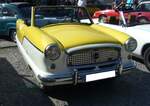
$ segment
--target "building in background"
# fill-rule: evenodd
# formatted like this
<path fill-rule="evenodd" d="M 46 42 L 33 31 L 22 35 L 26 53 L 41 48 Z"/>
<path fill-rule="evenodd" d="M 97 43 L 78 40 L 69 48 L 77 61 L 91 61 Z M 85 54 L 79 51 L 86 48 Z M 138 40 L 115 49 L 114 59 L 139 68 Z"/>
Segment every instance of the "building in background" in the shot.
<path fill-rule="evenodd" d="M 12 2 L 27 2 L 35 4 L 48 5 L 65 5 L 67 4 L 71 5 L 69 4 L 73 5 L 77 5 L 78 0 L 0 0 L 0 3 L 9 2 L 7 3 Z M 112 2 L 112 0 L 87 0 L 87 3 L 89 3 L 89 5 L 93 2 L 94 3 L 98 3 L 97 5 L 101 5 L 99 3 L 107 4 L 113 3 Z"/>

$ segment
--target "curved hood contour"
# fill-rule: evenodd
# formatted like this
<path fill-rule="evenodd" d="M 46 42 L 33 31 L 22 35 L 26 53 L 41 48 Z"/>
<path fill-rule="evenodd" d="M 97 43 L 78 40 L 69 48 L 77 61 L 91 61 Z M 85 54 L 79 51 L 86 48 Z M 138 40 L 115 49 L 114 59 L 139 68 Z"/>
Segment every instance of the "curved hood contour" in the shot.
<path fill-rule="evenodd" d="M 120 44 L 120 42 L 116 39 L 111 36 L 107 35 L 101 31 L 99 31 L 91 27 L 88 26 L 90 25 L 67 25 L 64 24 L 60 25 L 54 25 L 49 27 L 45 27 L 41 29 L 48 34 L 50 36 L 51 36 L 61 43 L 65 49 L 70 48 L 77 46 L 89 44 L 93 44 L 108 43 Z"/>

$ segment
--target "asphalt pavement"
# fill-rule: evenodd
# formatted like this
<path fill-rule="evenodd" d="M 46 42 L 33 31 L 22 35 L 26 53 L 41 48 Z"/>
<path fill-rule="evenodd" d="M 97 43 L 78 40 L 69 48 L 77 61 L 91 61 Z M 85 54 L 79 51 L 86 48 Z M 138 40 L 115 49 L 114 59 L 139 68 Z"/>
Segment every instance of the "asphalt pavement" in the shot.
<path fill-rule="evenodd" d="M 150 106 L 150 74 L 137 70 L 131 70 L 122 76 L 112 80 L 113 79 L 103 80 L 99 81 L 85 84 L 81 84 L 76 86 L 71 85 L 67 86 L 52 87 L 54 88 L 45 93 L 37 87 L 36 81 L 33 74 L 31 70 L 27 68 L 27 66 L 17 48 L 16 44 L 10 41 L 4 39 L 0 39 L 0 106 Z"/>

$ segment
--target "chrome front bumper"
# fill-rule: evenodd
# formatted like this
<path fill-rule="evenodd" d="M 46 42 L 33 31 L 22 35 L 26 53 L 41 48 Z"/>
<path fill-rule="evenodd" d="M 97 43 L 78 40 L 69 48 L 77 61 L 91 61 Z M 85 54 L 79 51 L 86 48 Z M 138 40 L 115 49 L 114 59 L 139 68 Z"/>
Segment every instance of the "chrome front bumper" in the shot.
<path fill-rule="evenodd" d="M 102 74 L 102 77 L 105 73 L 105 77 L 96 79 L 92 81 L 94 81 L 104 79 L 115 77 L 121 74 L 122 72 L 123 71 L 119 69 L 121 69 L 120 67 L 120 63 L 119 63 L 115 65 L 110 67 L 104 67 L 100 69 L 88 70 L 81 70 L 73 69 L 72 68 L 71 73 L 62 75 L 55 75 L 51 76 L 43 77 L 39 75 L 38 76 L 39 81 L 40 79 L 41 84 L 48 86 L 63 85 L 67 84 L 71 84 L 75 85 L 79 83 L 82 83 L 91 82 L 87 80 L 87 76 L 94 75 L 94 74 L 100 76 L 100 78 Z M 114 75 L 108 75 L 107 77 L 107 73 L 110 74 L 112 73 Z"/>

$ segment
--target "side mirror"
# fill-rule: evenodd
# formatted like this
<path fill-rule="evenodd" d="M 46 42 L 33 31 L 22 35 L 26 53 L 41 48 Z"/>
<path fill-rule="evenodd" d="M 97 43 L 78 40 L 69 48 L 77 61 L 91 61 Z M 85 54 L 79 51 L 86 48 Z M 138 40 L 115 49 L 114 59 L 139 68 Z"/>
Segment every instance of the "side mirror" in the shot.
<path fill-rule="evenodd" d="M 15 18 L 19 17 L 16 15 L 18 14 L 11 12 L 13 13 L 11 13 L 7 11 L 3 10 L 2 12 L 2 16 L 7 16 Z"/>

